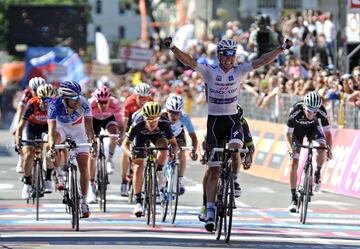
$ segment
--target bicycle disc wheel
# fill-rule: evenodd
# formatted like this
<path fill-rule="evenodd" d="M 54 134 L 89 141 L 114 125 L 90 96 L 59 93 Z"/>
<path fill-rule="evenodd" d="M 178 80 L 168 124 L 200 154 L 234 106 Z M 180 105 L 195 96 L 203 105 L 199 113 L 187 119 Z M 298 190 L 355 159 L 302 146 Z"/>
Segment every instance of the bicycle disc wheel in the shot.
<path fill-rule="evenodd" d="M 234 181 L 233 176 L 231 171 L 228 176 L 227 185 L 226 190 L 224 194 L 224 221 L 223 228 L 225 238 L 225 242 L 228 243 L 230 239 L 231 234 L 232 222 L 233 213 L 234 199 Z"/>
<path fill-rule="evenodd" d="M 224 190 L 224 183 L 225 185 L 224 179 L 220 179 L 221 183 L 219 184 L 218 185 L 218 190 L 216 203 L 215 220 L 215 224 L 216 226 L 215 231 L 216 235 L 216 239 L 219 240 L 221 236 L 223 222 L 224 214 L 223 200 Z"/>
<path fill-rule="evenodd" d="M 156 198 L 157 182 L 156 173 L 155 164 L 153 164 L 151 168 L 152 177 L 152 190 L 151 207 L 151 215 L 152 227 L 155 227 L 156 217 Z"/>
<path fill-rule="evenodd" d="M 71 200 L 72 208 L 71 206 L 72 212 L 72 228 L 73 228 L 77 231 L 79 231 L 79 221 L 80 217 L 79 202 L 79 195 L 77 185 L 77 174 L 76 170 L 73 169 L 74 165 L 72 165 L 70 171 L 71 169 L 71 192 L 70 190 L 71 198 L 70 196 Z"/>
<path fill-rule="evenodd" d="M 35 175 L 34 173 L 35 179 L 35 187 L 33 190 L 35 195 L 36 211 L 36 219 L 38 222 L 39 218 L 39 207 L 40 203 L 41 179 L 41 165 L 39 161 L 36 161 L 35 166 L 34 164 Z"/>
<path fill-rule="evenodd" d="M 306 222 L 308 205 L 310 196 L 310 174 L 309 169 L 308 169 L 305 176 L 304 187 L 304 194 L 301 207 L 301 220 L 302 224 L 305 224 Z"/>
<path fill-rule="evenodd" d="M 176 217 L 178 204 L 179 192 L 179 166 L 176 162 L 175 167 L 175 168 L 173 172 L 173 179 L 172 192 L 169 193 L 173 193 L 169 196 L 170 198 L 170 212 L 172 216 L 172 224 L 174 224 Z"/>

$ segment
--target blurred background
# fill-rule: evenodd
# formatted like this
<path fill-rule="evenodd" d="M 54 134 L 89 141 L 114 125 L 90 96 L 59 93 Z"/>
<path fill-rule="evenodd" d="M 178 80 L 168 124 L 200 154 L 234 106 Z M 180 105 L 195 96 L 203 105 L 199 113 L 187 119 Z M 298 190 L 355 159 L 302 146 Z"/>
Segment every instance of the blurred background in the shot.
<path fill-rule="evenodd" d="M 281 56 L 272 64 L 251 73 L 243 84 L 241 103 L 244 107 L 246 116 L 252 119 L 283 123 L 293 102 L 299 99 L 309 91 L 317 89 L 323 98 L 334 128 L 359 128 L 359 117 L 360 55 L 360 4 L 358 0 L 173 0 L 31 0 L 0 0 L 0 62 L 1 70 L 0 93 L 0 128 L 9 128 L 22 90 L 27 87 L 30 78 L 40 76 L 55 85 L 64 80 L 76 80 L 82 85 L 84 94 L 89 96 L 96 86 L 105 84 L 112 88 L 115 96 L 122 101 L 131 94 L 134 86 L 140 82 L 148 82 L 153 88 L 153 97 L 162 104 L 170 92 L 182 95 L 186 101 L 186 111 L 193 116 L 202 116 L 206 114 L 204 82 L 198 74 L 174 59 L 172 53 L 162 47 L 161 40 L 167 36 L 173 36 L 176 45 L 197 59 L 198 63 L 217 64 L 216 43 L 222 38 L 232 38 L 238 43 L 237 62 L 242 63 L 253 60 L 277 46 L 288 36 L 295 44 L 291 51 Z"/>

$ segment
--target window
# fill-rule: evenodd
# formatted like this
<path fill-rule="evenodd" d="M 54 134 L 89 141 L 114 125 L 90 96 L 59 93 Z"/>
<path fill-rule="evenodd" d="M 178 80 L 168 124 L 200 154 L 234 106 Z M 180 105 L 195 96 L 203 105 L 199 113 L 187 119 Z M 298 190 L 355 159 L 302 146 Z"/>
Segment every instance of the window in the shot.
<path fill-rule="evenodd" d="M 277 0 L 258 0 L 257 2 L 258 8 L 276 8 L 277 6 Z"/>
<path fill-rule="evenodd" d="M 101 32 L 102 29 L 100 25 L 99 25 L 95 27 L 95 32 Z"/>
<path fill-rule="evenodd" d="M 119 39 L 123 39 L 125 36 L 125 30 L 124 26 L 119 26 L 118 32 L 119 30 L 118 36 L 119 34 Z"/>
<path fill-rule="evenodd" d="M 284 0 L 283 4 L 283 8 L 286 9 L 297 9 L 302 8 L 302 1 L 300 0 Z"/>
<path fill-rule="evenodd" d="M 97 14 L 101 14 L 102 10 L 102 4 L 101 0 L 97 0 L 96 2 L 96 6 L 95 9 Z"/>

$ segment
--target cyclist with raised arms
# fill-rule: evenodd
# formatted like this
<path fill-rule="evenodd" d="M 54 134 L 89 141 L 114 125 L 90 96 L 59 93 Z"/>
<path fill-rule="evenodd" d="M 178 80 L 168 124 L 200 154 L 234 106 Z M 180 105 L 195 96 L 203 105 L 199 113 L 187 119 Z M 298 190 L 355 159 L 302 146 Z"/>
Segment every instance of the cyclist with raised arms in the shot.
<path fill-rule="evenodd" d="M 89 142 L 93 144 L 91 151 L 93 157 L 96 150 L 96 145 L 93 127 L 91 105 L 85 97 L 81 95 L 81 87 L 76 81 L 65 81 L 60 84 L 59 92 L 61 96 L 49 103 L 48 110 L 49 142 L 50 150 L 50 156 L 53 157 L 57 154 L 53 145 L 63 143 L 69 135 L 76 143 L 85 143 Z M 80 173 L 80 181 L 81 191 L 80 206 L 82 214 L 82 218 L 88 218 L 90 215 L 90 211 L 86 199 L 88 191 L 89 176 L 88 163 L 89 149 L 84 147 L 80 148 L 76 148 L 77 157 L 76 158 Z M 56 158 L 55 164 L 59 166 L 59 158 L 57 155 Z M 61 178 L 58 171 L 57 172 L 59 180 Z M 63 187 L 58 186 L 58 189 L 63 189 Z"/>
<path fill-rule="evenodd" d="M 237 165 L 233 165 L 234 187 L 234 197 L 237 198 L 241 196 L 241 189 L 239 183 L 236 181 L 238 177 L 238 173 L 240 170 L 242 163 L 244 170 L 249 170 L 252 164 L 255 149 L 252 137 L 249 126 L 246 119 L 243 115 L 243 111 L 242 107 L 238 104 L 237 106 L 241 127 L 240 133 L 244 134 L 243 135 L 243 139 L 244 143 L 243 148 L 248 148 L 249 152 L 242 157 L 241 164 L 240 161 Z M 206 191 L 206 187 L 209 169 L 208 171 L 208 167 L 204 174 L 203 181 L 203 205 L 200 212 L 199 217 L 200 221 L 205 221 L 206 217 L 207 204 Z M 201 147 L 203 151 L 203 155 L 201 161 L 202 164 L 206 164 L 209 156 L 209 152 L 207 149 L 206 136 L 202 142 Z"/>
<path fill-rule="evenodd" d="M 298 198 L 296 190 L 297 180 L 297 170 L 299 162 L 300 148 L 294 146 L 294 144 L 302 144 L 305 136 L 309 140 L 315 141 L 322 147 L 328 146 L 329 149 L 327 154 L 325 150 L 318 150 L 316 154 L 316 159 L 317 167 L 314 174 L 314 185 L 313 192 L 320 192 L 320 175 L 321 169 L 327 158 L 332 159 L 332 137 L 330 129 L 331 128 L 327 117 L 327 112 L 322 104 L 322 100 L 320 96 L 317 92 L 313 91 L 306 94 L 303 101 L 300 101 L 294 104 L 293 109 L 292 107 L 287 121 L 286 142 L 288 147 L 290 174 L 290 187 L 292 199 L 289 208 L 289 212 L 297 212 L 298 206 Z"/>
<path fill-rule="evenodd" d="M 181 96 L 171 94 L 168 98 L 166 102 L 166 111 L 161 116 L 169 120 L 171 124 L 172 131 L 176 139 L 178 146 L 181 147 L 186 146 L 186 141 L 184 127 L 185 127 L 191 139 L 192 147 L 190 154 L 190 158 L 194 161 L 196 161 L 198 157 L 196 150 L 198 145 L 198 140 L 196 135 L 195 130 L 189 115 L 184 111 L 184 102 Z M 186 160 L 185 151 L 179 151 L 178 157 L 179 161 L 179 195 L 184 194 L 185 190 L 184 177 L 186 166 Z"/>
<path fill-rule="evenodd" d="M 133 182 L 135 198 L 135 205 L 133 213 L 136 217 L 142 216 L 143 212 L 141 195 L 141 191 L 143 182 L 144 162 L 145 155 L 144 151 L 134 151 L 132 154 L 130 146 L 134 140 L 134 147 L 144 147 L 147 141 L 151 141 L 156 147 L 167 147 L 169 142 L 173 150 L 173 154 L 177 153 L 178 148 L 175 137 L 173 135 L 169 121 L 161 117 L 160 118 L 161 106 L 156 102 L 146 102 L 144 105 L 134 117 L 133 123 L 128 132 L 122 146 L 124 153 L 128 156 L 132 155 L 134 170 Z M 159 185 L 159 189 L 163 183 L 162 180 L 162 169 L 167 159 L 168 151 L 166 150 L 162 150 L 158 152 L 156 163 L 156 167 Z M 172 155 L 168 156 L 172 158 Z"/>
<path fill-rule="evenodd" d="M 151 95 L 151 89 L 149 85 L 145 83 L 140 83 L 134 88 L 134 93 L 125 100 L 124 105 L 124 119 L 125 131 L 128 131 L 132 123 L 132 115 L 142 107 L 146 102 L 153 101 L 153 98 L 149 95 Z M 120 163 L 121 172 L 122 178 L 122 182 L 120 191 L 122 196 L 127 196 L 127 176 L 128 168 L 130 163 L 129 161 L 129 157 L 122 152 Z"/>
<path fill-rule="evenodd" d="M 24 113 L 15 133 L 16 145 L 16 149 L 23 157 L 23 170 L 24 168 L 23 179 L 24 185 L 22 191 L 22 198 L 26 199 L 30 198 L 32 191 L 32 175 L 34 163 L 35 148 L 25 143 L 23 149 L 22 146 L 21 139 L 28 140 L 41 139 L 43 133 L 48 133 L 47 116 L 47 110 L 48 104 L 52 99 L 56 97 L 56 90 L 51 84 L 44 84 L 37 87 L 37 95 L 29 100 L 25 108 Z M 47 171 L 46 169 L 44 192 L 49 193 L 53 192 L 51 177 L 52 169 L 50 165 L 47 165 Z"/>
<path fill-rule="evenodd" d="M 93 92 L 92 96 L 89 100 L 91 106 L 93 117 L 93 126 L 95 134 L 99 136 L 101 129 L 107 130 L 110 134 L 116 134 L 123 133 L 123 116 L 121 107 L 119 102 L 116 98 L 112 97 L 112 92 L 107 86 L 103 86 L 98 88 Z M 90 191 L 88 195 L 88 202 L 92 203 L 95 201 L 95 197 L 96 185 L 95 181 L 96 167 L 96 159 L 91 157 L 89 158 L 90 180 Z M 106 168 L 107 174 L 113 174 L 114 171 L 112 159 L 114 154 L 115 148 L 117 143 L 121 144 L 120 140 L 114 138 L 110 138 L 109 149 L 108 154 L 106 158 L 107 159 Z"/>
<path fill-rule="evenodd" d="M 23 90 L 22 95 L 18 104 L 17 109 L 15 116 L 15 121 L 16 128 L 20 122 L 24 113 L 27 103 L 31 98 L 36 96 L 36 92 L 38 87 L 41 85 L 46 84 L 46 80 L 40 77 L 34 77 L 30 79 L 29 83 L 29 87 Z M 16 168 L 16 172 L 18 173 L 22 173 L 23 171 L 22 167 L 23 163 L 22 160 L 22 156 L 20 153 L 19 156 L 18 162 Z M 15 135 L 16 129 L 13 131 Z"/>
<path fill-rule="evenodd" d="M 203 76 L 205 83 L 206 94 L 208 105 L 207 136 L 207 141 L 210 150 L 215 147 L 222 147 L 226 137 L 230 148 L 240 148 L 244 145 L 241 140 L 240 127 L 240 121 L 238 116 L 237 105 L 239 99 L 241 83 L 249 72 L 262 66 L 271 63 L 281 53 L 292 46 L 292 42 L 288 39 L 279 47 L 263 55 L 252 62 L 239 65 L 235 65 L 235 58 L 237 46 L 234 40 L 230 39 L 221 40 L 217 45 L 217 55 L 219 62 L 219 66 L 212 66 L 205 64 L 198 64 L 197 61 L 188 54 L 178 49 L 173 43 L 171 37 L 164 38 L 164 43 L 174 54 L 176 58 L 193 69 L 198 72 Z M 215 215 L 215 197 L 217 188 L 217 184 L 220 174 L 220 160 L 216 156 L 209 161 L 209 173 L 206 186 L 207 206 L 207 218 L 205 228 L 208 231 L 213 231 L 215 227 L 214 217 Z M 240 156 L 238 153 L 234 153 L 232 163 L 237 166 Z"/>

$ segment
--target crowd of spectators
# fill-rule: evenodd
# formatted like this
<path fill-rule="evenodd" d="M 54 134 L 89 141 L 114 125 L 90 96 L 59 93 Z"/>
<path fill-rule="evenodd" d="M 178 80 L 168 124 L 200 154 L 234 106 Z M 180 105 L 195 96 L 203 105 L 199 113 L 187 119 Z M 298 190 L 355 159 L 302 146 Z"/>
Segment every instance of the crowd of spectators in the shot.
<path fill-rule="evenodd" d="M 233 39 L 238 43 L 237 56 L 238 63 L 249 61 L 261 55 L 259 43 L 263 42 L 259 38 L 264 26 L 270 33 L 269 46 L 278 46 L 285 36 L 293 40 L 294 44 L 289 53 L 280 56 L 273 64 L 250 73 L 243 85 L 243 90 L 252 93 L 259 108 L 264 108 L 271 99 L 278 94 L 304 95 L 309 91 L 318 90 L 325 102 L 333 100 L 339 100 L 346 104 L 353 105 L 360 107 L 360 67 L 355 67 L 352 72 L 348 74 L 341 73 L 335 66 L 335 49 L 336 29 L 331 13 L 323 13 L 319 11 L 305 10 L 301 13 L 294 13 L 284 17 L 279 22 L 271 21 L 268 16 L 260 14 L 248 30 L 244 29 L 239 21 L 227 21 L 225 31 L 220 35 L 205 34 L 200 37 L 187 41 L 186 51 L 199 62 L 214 65 L 218 64 L 216 49 L 216 44 L 221 38 Z M 138 41 L 138 45 L 154 48 L 154 55 L 152 59 L 143 70 L 132 70 L 125 74 L 114 77 L 106 83 L 114 90 L 114 94 L 122 101 L 131 94 L 135 84 L 141 81 L 148 83 L 153 87 L 154 99 L 163 104 L 170 93 L 176 93 L 184 97 L 186 105 L 185 110 L 190 113 L 192 106 L 205 103 L 204 81 L 199 74 L 176 61 L 172 53 L 162 47 L 160 38 L 156 37 L 147 41 Z M 87 89 L 89 95 L 92 89 Z"/>

